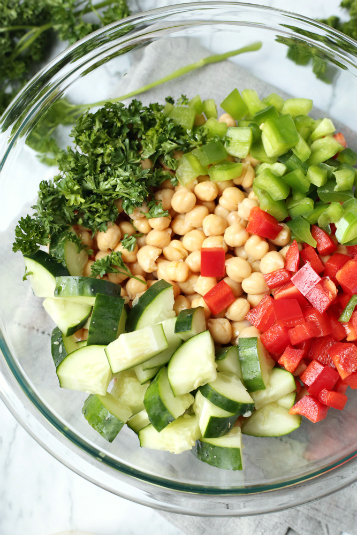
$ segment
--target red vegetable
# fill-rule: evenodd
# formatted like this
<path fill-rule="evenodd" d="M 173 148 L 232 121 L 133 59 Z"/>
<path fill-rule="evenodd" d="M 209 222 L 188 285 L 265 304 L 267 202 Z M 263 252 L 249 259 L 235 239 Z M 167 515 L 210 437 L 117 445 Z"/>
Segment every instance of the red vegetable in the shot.
<path fill-rule="evenodd" d="M 345 394 L 348 388 L 348 384 L 340 378 L 339 379 L 334 387 L 334 391 L 343 394 Z M 356 374 L 351 374 L 346 380 L 351 378 Z M 356 375 L 356 389 L 357 387 L 357 373 Z"/>
<path fill-rule="evenodd" d="M 307 263 L 293 276 L 291 280 L 292 282 L 305 297 L 306 295 L 322 280 L 312 267 L 309 262 L 305 262 Z"/>
<path fill-rule="evenodd" d="M 275 314 L 276 322 L 279 322 L 286 326 L 286 327 L 291 328 L 299 324 L 304 323 L 304 317 L 300 305 L 296 299 L 281 299 L 277 301 L 273 301 L 273 306 Z"/>
<path fill-rule="evenodd" d="M 329 278 L 325 278 L 310 290 L 306 296 L 309 302 L 321 313 L 325 312 L 331 304 L 335 299 L 337 295 L 337 289 L 333 282 Z"/>
<path fill-rule="evenodd" d="M 304 353 L 302 350 L 291 348 L 293 347 L 287 347 L 282 355 L 279 360 L 278 363 L 285 368 L 288 372 L 294 373 L 303 357 Z"/>
<path fill-rule="evenodd" d="M 283 325 L 278 322 L 271 327 L 266 332 L 261 335 L 261 341 L 267 350 L 275 359 L 277 361 L 278 359 L 290 342 L 288 333 L 288 329 Z"/>
<path fill-rule="evenodd" d="M 301 307 L 309 306 L 309 303 L 298 289 L 292 282 L 290 282 L 277 289 L 274 293 L 274 300 L 287 299 L 296 299 L 299 303 Z"/>
<path fill-rule="evenodd" d="M 350 260 L 343 266 L 341 270 L 337 272 L 336 277 L 338 282 L 346 293 L 351 294 L 357 293 L 357 261 L 353 260 Z"/>
<path fill-rule="evenodd" d="M 349 256 L 339 253 L 335 253 L 328 260 L 325 265 L 324 276 L 328 277 L 338 286 L 338 282 L 336 276 L 337 272 L 350 260 Z"/>
<path fill-rule="evenodd" d="M 342 383 L 344 384 L 342 385 L 346 385 L 346 389 L 349 386 L 352 390 L 357 389 L 357 372 L 353 372 L 353 373 L 344 379 Z M 342 393 L 344 393 L 343 391 Z"/>
<path fill-rule="evenodd" d="M 316 240 L 317 244 L 317 249 L 320 255 L 324 256 L 327 255 L 331 255 L 337 249 L 337 245 L 333 241 L 331 237 L 322 229 L 315 225 L 312 225 L 311 229 L 312 237 Z"/>
<path fill-rule="evenodd" d="M 346 336 L 345 330 L 342 324 L 338 320 L 338 318 L 332 310 L 331 311 L 332 307 L 331 306 L 327 313 L 330 320 L 331 330 L 331 334 L 334 340 L 337 341 L 342 341 Z"/>
<path fill-rule="evenodd" d="M 332 332 L 330 321 L 327 313 L 321 314 L 319 311 L 312 307 L 309 307 L 304 310 L 303 314 L 305 321 L 310 321 L 308 320 L 314 321 L 320 332 L 319 337 L 323 337 L 331 334 L 331 330 Z"/>
<path fill-rule="evenodd" d="M 337 371 L 327 366 L 324 366 L 323 369 L 311 384 L 308 389 L 308 393 L 311 395 L 318 396 L 320 392 L 324 389 L 331 390 L 335 385 L 339 379 L 339 375 Z M 308 367 L 304 374 L 308 371 Z"/>
<path fill-rule="evenodd" d="M 357 254 L 357 245 L 353 245 L 355 246 L 347 246 L 347 249 L 348 253 L 351 257 L 355 257 Z"/>
<path fill-rule="evenodd" d="M 281 269 L 274 272 L 266 274 L 263 275 L 265 280 L 265 281 L 270 289 L 273 289 L 283 285 L 289 282 L 290 282 L 291 277 L 291 273 L 285 269 Z"/>
<path fill-rule="evenodd" d="M 322 338 L 317 338 L 313 340 L 310 350 L 308 355 L 311 360 L 315 360 L 324 365 L 331 366 L 329 367 L 335 368 L 333 361 L 329 354 L 329 350 L 336 342 L 331 336 L 327 336 Z"/>
<path fill-rule="evenodd" d="M 291 343 L 293 345 L 301 344 L 300 343 L 311 338 L 317 337 L 319 334 L 319 330 L 313 321 L 309 321 L 305 323 L 298 325 L 288 331 L 288 335 Z"/>
<path fill-rule="evenodd" d="M 296 348 L 303 351 L 303 358 L 307 357 L 309 354 L 313 341 L 312 339 L 308 339 L 310 340 L 306 340 L 300 344 L 296 346 Z"/>
<path fill-rule="evenodd" d="M 339 393 L 335 391 L 331 391 L 327 389 L 324 389 L 319 393 L 318 400 L 325 405 L 339 410 L 343 410 L 345 406 L 348 399 L 346 395 Z"/>
<path fill-rule="evenodd" d="M 344 328 L 347 342 L 352 342 L 356 340 L 357 340 L 357 333 L 354 327 L 352 320 L 348 321 L 350 322 L 345 323 L 341 323 L 341 324 Z"/>
<path fill-rule="evenodd" d="M 289 271 L 294 272 L 298 271 L 300 258 L 298 246 L 298 245 L 295 239 L 290 246 L 287 252 L 285 262 L 285 269 Z"/>
<path fill-rule="evenodd" d="M 311 266 L 314 270 L 317 273 L 321 273 L 325 270 L 324 265 L 321 261 L 314 248 L 310 245 L 306 244 L 304 248 L 300 253 L 300 255 L 304 262 L 309 262 Z"/>
<path fill-rule="evenodd" d="M 266 331 L 274 324 L 275 320 L 275 314 L 273 306 L 273 300 L 271 296 L 265 296 L 259 304 L 252 309 L 247 313 L 246 318 L 249 322 L 262 332 Z"/>
<path fill-rule="evenodd" d="M 310 395 L 306 395 L 299 400 L 290 410 L 290 414 L 299 414 L 307 418 L 314 423 L 316 423 L 326 418 L 328 410 L 327 406 L 322 404 L 318 399 Z"/>
<path fill-rule="evenodd" d="M 308 365 L 306 360 L 304 359 L 303 358 L 293 374 L 296 377 L 300 376 L 306 369 Z"/>
<path fill-rule="evenodd" d="M 221 277 L 225 276 L 225 252 L 223 248 L 201 248 L 201 275 L 205 277 Z"/>
<path fill-rule="evenodd" d="M 282 227 L 274 217 L 260 209 L 259 207 L 253 207 L 250 212 L 248 225 L 246 228 L 246 232 L 253 234 L 272 240 L 276 239 L 276 238 L 281 231 Z"/>
<path fill-rule="evenodd" d="M 203 296 L 203 298 L 213 315 L 216 315 L 229 306 L 235 301 L 235 297 L 231 289 L 227 283 L 223 280 L 222 280 Z"/>
<path fill-rule="evenodd" d="M 354 344 L 350 343 L 342 343 L 338 342 L 329 349 L 329 353 L 342 379 L 344 380 L 350 375 L 357 370 L 357 348 Z"/>
<path fill-rule="evenodd" d="M 344 136 L 341 132 L 337 132 L 337 133 L 332 136 L 336 139 L 336 141 L 339 143 L 345 148 L 347 148 L 347 144 L 346 140 Z"/>
<path fill-rule="evenodd" d="M 320 363 L 314 360 L 314 361 L 310 362 L 306 369 L 300 376 L 301 381 L 308 387 L 313 384 L 313 383 L 324 369 L 324 366 Z"/>

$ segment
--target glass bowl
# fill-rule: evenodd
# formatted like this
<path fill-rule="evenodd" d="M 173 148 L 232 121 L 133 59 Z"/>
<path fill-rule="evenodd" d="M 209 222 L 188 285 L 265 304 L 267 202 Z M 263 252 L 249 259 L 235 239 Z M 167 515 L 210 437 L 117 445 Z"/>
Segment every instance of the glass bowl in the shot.
<path fill-rule="evenodd" d="M 136 435 L 126 427 L 112 444 L 105 442 L 87 423 L 80 412 L 86 394 L 59 389 L 50 355 L 51 322 L 46 318 L 39 299 L 33 297 L 29 284 L 21 282 L 24 270 L 22 256 L 11 251 L 15 225 L 21 215 L 25 215 L 34 202 L 39 182 L 56 175 L 56 168 L 43 164 L 25 141 L 53 103 L 64 95 L 72 102 L 84 104 L 116 97 L 139 87 L 148 74 L 151 81 L 201 57 L 236 49 L 256 41 L 262 41 L 263 45 L 260 51 L 230 58 L 230 64 L 216 64 L 191 73 L 143 95 L 144 102 L 154 101 L 163 95 L 178 96 L 189 89 L 207 98 L 213 93 L 219 103 L 242 79 L 263 97 L 268 90 L 266 83 L 274 84 L 281 93 L 312 98 L 321 112 L 333 118 L 336 126 L 346 134 L 353 148 L 357 101 L 354 97 L 357 90 L 356 43 L 328 27 L 298 15 L 247 4 L 220 2 L 185 4 L 139 14 L 100 30 L 61 53 L 29 83 L 2 117 L 0 143 L 0 197 L 3 203 L 0 215 L 0 310 L 1 322 L 0 345 L 3 355 L 0 359 L 0 387 L 1 397 L 17 419 L 38 442 L 64 464 L 94 483 L 116 494 L 146 505 L 180 513 L 203 515 L 248 515 L 279 510 L 315 499 L 342 488 L 357 479 L 357 396 L 351 391 L 346 409 L 341 413 L 332 409 L 326 420 L 314 425 L 305 420 L 300 429 L 285 437 L 275 438 L 244 437 L 244 454 L 245 468 L 242 473 L 216 469 L 198 461 L 190 451 L 177 456 L 162 452 L 140 449 Z M 63 146 L 70 142 L 68 125 L 59 128 L 59 139 Z M 226 68 L 235 69 L 229 81 L 224 73 Z M 155 46 L 161 54 L 152 62 Z"/>

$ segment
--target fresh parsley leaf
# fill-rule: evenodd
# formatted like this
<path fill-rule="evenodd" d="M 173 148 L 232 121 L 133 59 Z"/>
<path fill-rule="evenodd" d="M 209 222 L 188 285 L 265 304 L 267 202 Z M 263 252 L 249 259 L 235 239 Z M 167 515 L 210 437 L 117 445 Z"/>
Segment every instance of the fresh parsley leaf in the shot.
<path fill-rule="evenodd" d="M 33 272 L 32 271 L 28 271 L 27 268 L 27 266 L 25 266 L 25 272 L 23 277 L 23 281 L 26 281 L 29 275 L 33 275 Z"/>
<path fill-rule="evenodd" d="M 112 251 L 109 255 L 99 259 L 94 262 L 91 267 L 91 273 L 93 277 L 99 276 L 103 277 L 107 273 L 124 273 L 131 276 L 130 272 L 122 259 L 121 253 Z"/>
<path fill-rule="evenodd" d="M 24 218 L 22 216 L 15 230 L 15 235 L 16 237 L 13 246 L 13 252 L 21 251 L 26 256 L 32 256 L 41 246 L 47 245 L 49 239 L 49 235 L 41 222 L 33 218 L 29 214 Z"/>
<path fill-rule="evenodd" d="M 142 237 L 144 235 L 141 233 L 136 233 L 130 236 L 128 234 L 124 234 L 124 236 L 122 240 L 121 241 L 121 245 L 130 252 L 132 252 L 135 250 L 137 239 L 138 237 Z"/>
<path fill-rule="evenodd" d="M 170 215 L 169 212 L 164 210 L 161 203 L 158 203 L 154 201 L 150 201 L 146 203 L 149 208 L 149 212 L 145 213 L 143 212 L 144 216 L 149 219 L 154 218 L 163 217 L 167 217 Z"/>

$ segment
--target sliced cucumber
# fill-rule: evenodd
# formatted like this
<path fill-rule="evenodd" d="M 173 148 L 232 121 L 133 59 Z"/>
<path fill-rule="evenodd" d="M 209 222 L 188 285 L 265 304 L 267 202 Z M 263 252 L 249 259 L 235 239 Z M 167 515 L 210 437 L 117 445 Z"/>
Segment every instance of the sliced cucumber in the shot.
<path fill-rule="evenodd" d="M 256 411 L 248 418 L 243 421 L 242 428 L 243 435 L 244 434 L 260 437 L 273 437 L 285 435 L 294 431 L 301 425 L 301 415 L 291 415 L 288 410 L 280 406 L 276 403 L 271 403 Z"/>
<path fill-rule="evenodd" d="M 68 275 L 67 269 L 57 262 L 48 254 L 40 250 L 33 255 L 29 256 L 24 256 L 24 259 L 27 272 L 29 272 L 28 278 L 31 284 L 33 292 L 37 297 L 53 297 L 56 285 L 56 277 Z"/>
<path fill-rule="evenodd" d="M 117 373 L 126 369 L 131 368 L 146 361 L 166 349 L 168 345 L 163 329 L 162 324 L 145 327 L 135 332 L 125 333 L 121 334 L 118 339 L 108 345 L 106 349 L 106 353 L 113 373 Z"/>
<path fill-rule="evenodd" d="M 111 390 L 111 394 L 119 400 L 123 404 L 129 407 L 134 415 L 143 410 L 145 406 L 143 402 L 146 389 L 147 389 L 148 385 L 141 385 L 134 371 L 135 370 L 126 370 L 116 375 L 114 385 Z"/>
<path fill-rule="evenodd" d="M 229 433 L 222 437 L 218 438 L 201 439 L 197 442 L 195 454 L 198 459 L 208 464 L 221 469 L 232 470 L 243 470 L 242 443 L 242 436 L 241 429 L 236 426 Z"/>
<path fill-rule="evenodd" d="M 76 303 L 62 299 L 51 298 L 49 297 L 43 301 L 43 305 L 46 311 L 62 332 L 67 337 L 74 334 L 77 331 L 86 323 L 87 319 L 91 313 L 91 307 L 87 305 Z"/>
<path fill-rule="evenodd" d="M 200 437 L 200 431 L 197 416 L 183 415 L 163 429 L 161 432 L 156 431 L 152 425 L 149 425 L 139 431 L 140 446 L 152 449 L 159 450 L 168 451 L 175 454 L 178 454 L 191 449 Z"/>
<path fill-rule="evenodd" d="M 199 427 L 203 438 L 213 438 L 220 437 L 227 434 L 233 426 L 238 418 L 238 415 L 233 414 L 218 407 L 212 403 L 202 395 L 200 391 L 198 391 L 195 398 L 194 409 L 195 414 L 199 417 Z"/>
<path fill-rule="evenodd" d="M 151 379 L 155 377 L 158 372 L 160 368 L 161 367 L 152 368 L 145 370 L 143 368 L 143 364 L 136 365 L 133 369 L 137 377 L 137 378 L 141 385 L 147 384 Z"/>
<path fill-rule="evenodd" d="M 132 429 L 136 434 L 138 434 L 140 430 L 149 425 L 150 425 L 150 421 L 147 413 L 146 410 L 142 410 L 142 411 L 136 414 L 129 419 L 127 423 L 128 427 Z"/>
<path fill-rule="evenodd" d="M 112 376 L 111 370 L 105 352 L 105 346 L 86 346 L 69 354 L 61 363 L 57 369 L 57 374 L 59 381 L 61 387 L 73 390 L 77 390 L 99 395 L 106 396 L 108 386 Z"/>
<path fill-rule="evenodd" d="M 176 319 L 177 318 L 173 317 L 162 322 L 162 326 L 168 343 L 168 348 L 151 359 L 142 364 L 144 370 L 155 368 L 167 364 L 171 357 L 178 347 L 182 344 L 182 340 L 175 332 L 175 327 Z"/>
<path fill-rule="evenodd" d="M 296 391 L 289 394 L 288 394 L 277 400 L 277 404 L 282 407 L 288 410 L 290 410 L 293 406 L 295 404 L 296 396 L 297 392 Z"/>
<path fill-rule="evenodd" d="M 238 346 L 229 346 L 225 347 L 222 347 L 216 350 L 215 356 L 217 365 L 217 371 L 222 372 L 227 372 L 235 374 L 238 378 L 242 379 L 242 375 L 238 351 Z"/>
<path fill-rule="evenodd" d="M 97 294 L 89 326 L 88 338 L 87 345 L 107 345 L 114 341 L 118 336 L 124 332 L 127 315 L 124 304 L 126 303 L 123 298 L 116 296 Z"/>
<path fill-rule="evenodd" d="M 52 332 L 51 337 L 51 353 L 56 369 L 62 361 L 67 357 L 67 355 L 78 349 L 78 345 L 75 340 L 73 335 L 68 337 L 64 336 L 60 329 L 57 327 L 55 327 Z"/>
<path fill-rule="evenodd" d="M 77 342 L 77 347 L 78 349 L 86 346 L 87 344 L 87 340 L 82 340 Z"/>
<path fill-rule="evenodd" d="M 66 267 L 70 275 L 75 276 L 83 276 L 84 268 L 88 260 L 88 255 L 85 249 L 78 250 L 76 243 L 68 239 L 68 232 L 65 232 L 51 239 L 49 253 L 63 263 Z"/>
<path fill-rule="evenodd" d="M 137 303 L 132 308 L 128 316 L 126 324 L 126 330 L 130 332 L 136 330 L 158 323 L 175 316 L 175 312 L 173 311 L 174 299 L 173 286 L 164 280 L 160 280 L 154 284 L 140 297 Z"/>
<path fill-rule="evenodd" d="M 253 337 L 249 338 L 239 338 L 239 356 L 244 384 L 249 393 L 265 389 L 269 381 L 270 372 L 274 365 L 274 362 L 268 354 L 258 337 Z"/>
<path fill-rule="evenodd" d="M 177 396 L 188 393 L 194 390 L 210 381 L 214 381 L 217 375 L 214 351 L 214 342 L 208 330 L 191 338 L 179 347 L 173 355 L 168 366 L 168 375 L 169 381 L 175 396 Z"/>
<path fill-rule="evenodd" d="M 295 378 L 291 373 L 286 370 L 278 368 L 274 368 L 271 372 L 268 384 L 264 390 L 252 392 L 252 396 L 257 410 L 270 403 L 277 401 L 284 396 L 293 392 L 296 388 Z"/>
<path fill-rule="evenodd" d="M 173 393 L 168 379 L 167 368 L 163 367 L 158 373 L 153 381 L 145 392 L 144 405 L 149 417 L 151 423 L 158 432 L 162 431 L 168 425 L 184 413 L 193 403 L 194 399 L 190 393 L 175 397 Z"/>
<path fill-rule="evenodd" d="M 187 309 L 180 311 L 180 312 L 176 319 L 175 332 L 181 339 L 185 341 L 202 332 L 206 330 L 206 321 L 204 312 L 204 308 L 202 306 L 192 309 Z"/>
<path fill-rule="evenodd" d="M 126 406 L 122 404 L 113 396 L 109 392 L 105 396 L 95 395 L 90 395 L 86 400 L 82 409 L 82 413 L 90 425 L 105 439 L 110 442 L 111 442 L 115 439 L 119 432 L 132 414 L 131 410 Z"/>
<path fill-rule="evenodd" d="M 56 287 L 54 293 L 55 297 L 60 297 L 78 303 L 93 306 L 95 303 L 95 298 L 98 293 L 106 295 L 116 296 L 120 296 L 121 288 L 120 286 L 109 281 L 87 277 L 67 276 L 56 277 Z"/>
<path fill-rule="evenodd" d="M 238 377 L 233 374 L 226 372 L 218 372 L 216 380 L 208 383 L 200 387 L 200 391 L 202 395 L 218 407 L 222 408 L 224 410 L 237 415 L 243 415 L 253 410 L 254 408 L 254 401 Z"/>

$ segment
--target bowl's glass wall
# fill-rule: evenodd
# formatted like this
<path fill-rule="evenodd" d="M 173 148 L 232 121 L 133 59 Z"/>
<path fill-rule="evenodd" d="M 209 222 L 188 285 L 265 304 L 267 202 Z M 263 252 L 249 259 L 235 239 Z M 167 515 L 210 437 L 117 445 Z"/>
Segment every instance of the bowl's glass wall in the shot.
<path fill-rule="evenodd" d="M 259 40 L 264 44 L 259 52 L 235 57 L 230 60 L 287 94 L 312 98 L 315 106 L 333 118 L 337 127 L 341 126 L 355 149 L 357 71 L 355 65 L 355 46 L 335 33 L 298 17 L 252 6 L 200 4 L 197 8 L 186 5 L 137 17 L 99 32 L 63 54 L 42 73 L 18 98 L 3 121 L 0 141 L 1 155 L 0 196 L 2 203 L 0 214 L 0 310 L 3 338 L 0 342 L 6 361 L 1 361 L 0 390 L 22 422 L 59 457 L 87 477 L 113 491 L 144 502 L 163 506 L 169 500 L 173 509 L 210 514 L 253 513 L 304 501 L 340 487 L 355 477 L 356 467 L 352 458 L 357 448 L 357 397 L 353 391 L 343 413 L 331 410 L 327 420 L 316 425 L 304 421 L 300 429 L 287 437 L 263 439 L 244 437 L 244 473 L 221 471 L 199 462 L 189 451 L 179 456 L 139 448 L 137 436 L 125 428 L 111 445 L 100 438 L 82 417 L 81 408 L 86 395 L 59 388 L 50 355 L 50 333 L 53 327 L 43 310 L 40 301 L 33 296 L 28 283 L 22 283 L 24 268 L 21 255 L 10 252 L 16 222 L 33 204 L 40 181 L 55 176 L 56 169 L 42 164 L 25 142 L 34 125 L 56 99 L 63 96 L 76 103 L 88 103 L 125 94 L 126 77 L 135 84 L 135 65 L 150 48 L 159 44 L 184 51 L 199 44 L 207 49 L 205 55 L 229 51 Z M 287 48 L 281 37 L 294 38 L 296 43 L 311 44 L 318 56 L 326 62 L 330 83 L 317 79 L 310 64 L 302 67 L 287 58 Z M 198 74 L 193 73 L 168 84 L 166 94 L 176 97 L 185 92 L 185 82 Z M 233 78 L 229 87 L 219 85 L 220 64 L 209 67 L 216 78 L 217 102 L 236 86 Z M 70 143 L 69 128 L 61 127 L 58 132 L 63 146 Z M 297 482 L 309 479 L 312 491 L 301 494 Z M 125 486 L 129 480 L 124 474 L 135 477 L 130 483 L 142 490 L 140 497 Z M 157 89 L 142 96 L 144 103 L 157 100 Z M 286 498 L 291 491 L 274 492 L 294 484 L 295 499 Z M 166 488 L 190 492 L 191 496 L 167 494 Z M 211 493 L 210 501 L 203 501 L 193 495 Z M 252 493 L 273 490 L 263 500 Z M 340 465 L 348 459 L 348 479 Z M 204 87 L 197 86 L 197 92 L 208 98 Z M 240 498 L 234 501 L 226 494 L 239 494 Z M 182 64 L 190 63 L 191 57 L 185 56 Z M 164 488 L 148 486 L 145 481 Z"/>

